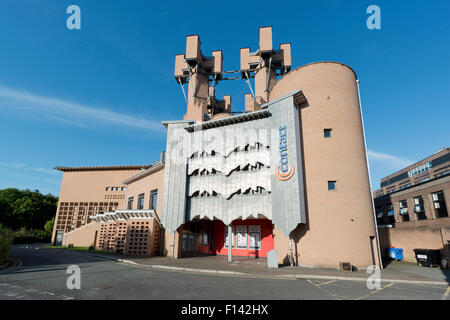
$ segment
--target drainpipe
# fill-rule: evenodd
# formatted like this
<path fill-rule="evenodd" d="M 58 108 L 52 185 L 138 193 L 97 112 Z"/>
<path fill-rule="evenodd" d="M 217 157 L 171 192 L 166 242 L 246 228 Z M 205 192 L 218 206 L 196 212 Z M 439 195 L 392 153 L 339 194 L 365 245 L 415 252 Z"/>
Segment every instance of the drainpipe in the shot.
<path fill-rule="evenodd" d="M 160 251 L 160 256 L 163 256 L 164 248 L 163 250 L 165 235 L 165 230 L 163 226 L 161 224 L 160 226 L 160 245 L 159 243 Z"/>
<path fill-rule="evenodd" d="M 383 270 L 383 264 L 382 264 L 380 247 L 378 229 L 374 203 L 373 196 L 371 180 L 367 150 L 367 147 L 365 133 L 363 117 L 361 102 L 360 92 L 359 85 L 359 79 L 357 79 L 356 82 L 360 112 L 361 121 L 363 134 L 364 145 L 366 157 L 367 169 L 368 176 L 369 180 L 370 196 L 371 196 L 372 210 L 374 221 L 375 232 L 377 244 L 378 252 L 378 262 L 381 270 L 382 268 Z"/>
<path fill-rule="evenodd" d="M 175 241 L 175 231 L 173 232 L 172 247 L 172 259 L 174 259 L 174 255 Z"/>

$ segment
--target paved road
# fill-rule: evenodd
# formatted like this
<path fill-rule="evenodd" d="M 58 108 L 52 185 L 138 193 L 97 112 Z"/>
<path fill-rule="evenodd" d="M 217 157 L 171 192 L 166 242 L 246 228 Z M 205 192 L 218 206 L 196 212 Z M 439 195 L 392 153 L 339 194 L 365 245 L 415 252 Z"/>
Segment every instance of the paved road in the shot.
<path fill-rule="evenodd" d="M 344 299 L 419 299 L 450 300 L 449 287 L 443 286 L 383 283 L 379 290 L 368 290 L 364 282 L 342 281 L 331 281 L 256 279 L 237 277 L 194 274 L 158 270 L 114 262 L 79 252 L 46 248 L 39 246 L 16 245 L 12 247 L 11 256 L 23 261 L 23 265 L 13 270 L 0 272 L 0 300 L 35 299 L 59 299 L 63 300 L 82 299 L 231 299 L 329 299 L 337 300 Z M 67 290 L 66 281 L 69 276 L 66 272 L 68 265 L 78 265 L 81 270 L 81 290 Z"/>

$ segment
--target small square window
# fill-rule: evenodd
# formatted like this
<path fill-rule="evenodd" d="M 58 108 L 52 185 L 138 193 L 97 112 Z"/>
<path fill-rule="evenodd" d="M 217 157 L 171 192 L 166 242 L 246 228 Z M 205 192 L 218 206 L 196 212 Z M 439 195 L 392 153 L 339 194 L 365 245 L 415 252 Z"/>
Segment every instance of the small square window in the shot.
<path fill-rule="evenodd" d="M 331 133 L 332 129 L 324 129 L 324 136 L 325 138 L 329 138 L 331 137 Z"/>
<path fill-rule="evenodd" d="M 110 187 L 106 187 L 106 191 L 109 191 L 110 189 Z"/>
<path fill-rule="evenodd" d="M 336 189 L 336 181 L 328 181 L 328 190 L 331 191 L 335 191 Z"/>

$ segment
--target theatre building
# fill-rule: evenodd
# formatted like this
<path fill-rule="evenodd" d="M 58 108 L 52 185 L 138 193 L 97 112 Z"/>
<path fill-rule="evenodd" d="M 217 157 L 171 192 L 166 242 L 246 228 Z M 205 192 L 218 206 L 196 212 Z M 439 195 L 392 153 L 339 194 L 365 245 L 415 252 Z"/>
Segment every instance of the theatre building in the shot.
<path fill-rule="evenodd" d="M 209 56 L 202 53 L 200 37 L 196 35 L 186 36 L 186 53 L 175 56 L 175 79 L 182 89 L 188 108 L 182 119 L 162 122 L 167 130 L 166 149 L 159 162 L 147 166 L 80 168 L 58 168 L 64 172 L 54 238 L 65 245 L 84 245 L 136 255 L 166 255 L 173 258 L 214 255 L 264 258 L 273 250 L 280 264 L 339 268 L 344 262 L 360 269 L 380 264 L 380 251 L 370 186 L 357 76 L 351 68 L 339 62 L 318 62 L 291 69 L 291 44 L 280 44 L 277 49 L 272 46 L 272 27 L 259 28 L 259 48 L 252 52 L 247 47 L 240 50 L 240 69 L 233 71 L 222 71 L 223 51 L 213 51 Z M 216 86 L 220 81 L 244 79 L 250 93 L 245 96 L 244 112 L 232 110 L 231 96 L 216 97 Z M 69 221 L 66 212 L 72 207 L 72 215 L 83 216 L 83 225 Z M 102 180 L 91 184 L 89 176 L 103 176 Z M 80 215 L 81 202 L 84 209 L 89 213 Z"/>

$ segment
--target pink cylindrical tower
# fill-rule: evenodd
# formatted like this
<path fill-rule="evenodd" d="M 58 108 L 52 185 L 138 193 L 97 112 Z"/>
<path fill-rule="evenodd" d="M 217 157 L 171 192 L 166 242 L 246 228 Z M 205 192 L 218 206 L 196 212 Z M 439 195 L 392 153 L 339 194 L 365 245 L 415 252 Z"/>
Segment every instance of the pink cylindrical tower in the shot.
<path fill-rule="evenodd" d="M 299 265 L 322 266 L 339 266 L 339 262 L 348 262 L 361 269 L 375 264 L 379 266 L 379 255 L 368 170 L 365 145 L 360 108 L 356 74 L 351 68 L 341 63 L 331 62 L 317 62 L 300 67 L 288 73 L 276 83 L 270 93 L 269 99 L 273 100 L 293 91 L 301 89 L 308 100 L 308 106 L 302 109 L 300 113 L 301 135 L 303 150 L 305 184 L 306 188 L 307 224 L 299 226 L 294 233 L 295 251 Z M 279 251 L 279 259 L 283 260 L 289 249 L 289 240 L 275 229 L 275 246 Z M 334 183 L 335 189 L 329 191 L 329 181 L 332 189 Z"/>

